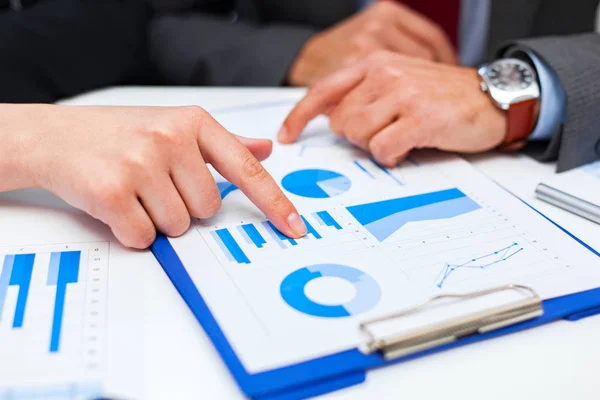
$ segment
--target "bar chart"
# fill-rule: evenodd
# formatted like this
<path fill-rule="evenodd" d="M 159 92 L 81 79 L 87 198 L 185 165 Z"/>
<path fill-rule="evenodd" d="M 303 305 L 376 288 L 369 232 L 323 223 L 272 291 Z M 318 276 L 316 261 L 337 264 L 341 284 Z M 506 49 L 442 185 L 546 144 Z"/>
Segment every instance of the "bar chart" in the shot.
<path fill-rule="evenodd" d="M 106 324 L 108 262 L 108 242 L 94 242 L 90 243 L 25 246 L 17 248 L 0 248 L 0 354 L 15 362 L 0 367 L 0 399 L 5 392 L 11 399 L 28 398 L 87 398 L 100 395 L 100 382 L 104 360 L 104 347 Z M 11 387 L 5 386 L 11 381 Z"/>
<path fill-rule="evenodd" d="M 265 256 L 277 254 L 272 252 L 279 250 L 287 250 L 297 248 L 302 248 L 306 250 L 315 246 L 319 242 L 323 241 L 327 243 L 354 240 L 354 236 L 349 232 L 345 233 L 343 227 L 329 211 L 324 210 L 310 213 L 301 216 L 306 225 L 308 232 L 306 236 L 300 239 L 289 238 L 283 234 L 269 220 L 257 222 L 241 224 L 229 227 L 220 227 L 209 232 L 211 242 L 215 244 L 219 252 L 230 262 L 240 264 L 250 264 L 254 261 L 252 255 Z"/>

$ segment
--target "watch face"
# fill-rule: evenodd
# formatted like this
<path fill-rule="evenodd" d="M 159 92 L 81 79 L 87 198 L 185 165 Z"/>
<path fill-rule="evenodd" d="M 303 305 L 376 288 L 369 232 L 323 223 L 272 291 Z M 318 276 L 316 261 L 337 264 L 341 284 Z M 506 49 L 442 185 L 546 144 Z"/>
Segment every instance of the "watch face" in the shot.
<path fill-rule="evenodd" d="M 487 73 L 489 83 L 493 86 L 501 90 L 512 91 L 522 90 L 527 88 L 532 85 L 535 79 L 536 79 L 529 65 L 519 60 L 513 59 L 504 59 L 492 63 Z"/>

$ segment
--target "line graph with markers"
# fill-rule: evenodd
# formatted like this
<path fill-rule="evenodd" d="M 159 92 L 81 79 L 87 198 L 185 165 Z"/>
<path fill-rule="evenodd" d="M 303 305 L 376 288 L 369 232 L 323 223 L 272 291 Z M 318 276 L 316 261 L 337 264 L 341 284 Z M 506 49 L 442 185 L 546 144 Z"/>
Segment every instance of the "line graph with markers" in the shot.
<path fill-rule="evenodd" d="M 442 288 L 447 279 L 456 271 L 471 269 L 482 270 L 493 266 L 499 263 L 506 261 L 524 250 L 524 248 L 519 246 L 516 242 L 506 247 L 485 255 L 476 257 L 462 263 L 458 264 L 447 263 L 442 270 L 437 281 L 437 287 Z"/>

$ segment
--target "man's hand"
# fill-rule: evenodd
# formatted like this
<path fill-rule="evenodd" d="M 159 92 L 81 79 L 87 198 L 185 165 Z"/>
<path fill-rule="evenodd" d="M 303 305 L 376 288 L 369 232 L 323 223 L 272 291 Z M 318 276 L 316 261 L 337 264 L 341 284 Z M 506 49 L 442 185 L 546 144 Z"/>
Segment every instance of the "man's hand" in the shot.
<path fill-rule="evenodd" d="M 387 166 L 394 166 L 413 148 L 436 148 L 447 151 L 466 152 L 479 152 L 494 148 L 502 142 L 506 132 L 506 117 L 481 90 L 476 69 L 445 65 L 386 52 L 378 52 L 359 63 L 345 68 L 316 83 L 290 113 L 283 125 L 278 139 L 285 144 L 295 141 L 308 122 L 319 114 L 327 114 L 330 119 L 330 126 L 333 132 L 372 154 L 379 162 Z"/>
<path fill-rule="evenodd" d="M 363 11 L 312 37 L 305 45 L 292 66 L 288 75 L 288 83 L 295 86 L 307 86 L 342 67 L 367 56 L 375 51 L 384 50 L 428 60 L 453 64 L 457 62 L 455 51 L 443 29 L 433 22 L 404 5 L 389 1 L 378 1 Z"/>
<path fill-rule="evenodd" d="M 197 107 L 168 108 L 152 107 L 78 107 L 37 105 L 33 106 L 2 106 L 6 112 L 18 116 L 12 123 L 0 117 L 0 137 L 7 137 L 3 131 L 20 140 L 12 149 L 25 148 L 22 175 L 29 177 L 13 183 L 22 186 L 35 186 L 48 189 L 75 207 L 80 208 L 109 225 L 117 238 L 128 247 L 147 248 L 155 238 L 155 229 L 172 236 L 182 235 L 190 226 L 190 217 L 210 218 L 221 206 L 220 194 L 206 164 L 209 163 L 227 179 L 241 189 L 283 233 L 291 237 L 298 237 L 306 234 L 306 228 L 297 211 L 259 161 L 270 155 L 272 145 L 271 141 L 243 139 L 230 134 L 205 111 Z"/>

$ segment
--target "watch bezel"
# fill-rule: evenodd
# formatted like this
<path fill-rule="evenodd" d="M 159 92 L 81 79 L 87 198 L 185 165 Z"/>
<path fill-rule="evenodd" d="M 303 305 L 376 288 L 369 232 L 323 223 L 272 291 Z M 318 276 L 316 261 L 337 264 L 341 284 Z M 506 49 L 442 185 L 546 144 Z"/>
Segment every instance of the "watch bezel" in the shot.
<path fill-rule="evenodd" d="M 495 105 L 503 110 L 508 110 L 511 104 L 534 99 L 539 99 L 540 95 L 540 90 L 537 81 L 537 75 L 535 69 L 525 61 L 515 58 L 504 58 L 482 66 L 477 70 L 480 78 L 481 89 L 489 94 Z M 489 75 L 489 71 L 496 65 L 507 61 L 521 66 L 532 73 L 533 81 L 528 87 L 518 90 L 508 90 L 502 89 L 492 84 Z"/>

